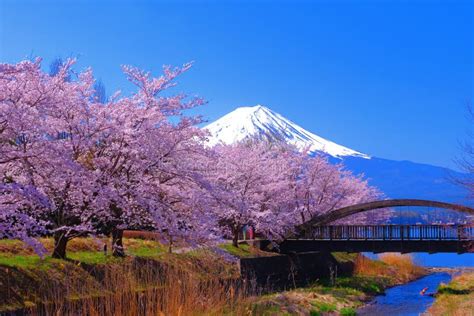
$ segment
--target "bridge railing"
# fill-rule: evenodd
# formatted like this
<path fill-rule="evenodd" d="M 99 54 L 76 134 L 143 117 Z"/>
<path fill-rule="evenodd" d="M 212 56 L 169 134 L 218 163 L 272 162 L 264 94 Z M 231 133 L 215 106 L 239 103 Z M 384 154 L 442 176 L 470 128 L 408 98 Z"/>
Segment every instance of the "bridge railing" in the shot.
<path fill-rule="evenodd" d="M 313 226 L 311 231 L 305 233 L 305 238 L 321 240 L 412 240 L 474 240 L 474 226 L 470 225 L 335 225 L 331 226 Z"/>

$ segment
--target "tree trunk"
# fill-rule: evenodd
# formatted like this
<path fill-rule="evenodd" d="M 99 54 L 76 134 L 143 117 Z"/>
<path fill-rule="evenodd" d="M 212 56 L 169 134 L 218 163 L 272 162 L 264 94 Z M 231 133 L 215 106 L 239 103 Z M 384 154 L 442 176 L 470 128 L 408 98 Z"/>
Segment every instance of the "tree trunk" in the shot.
<path fill-rule="evenodd" d="M 64 236 L 64 232 L 58 232 L 54 234 L 54 248 L 52 256 L 54 258 L 61 259 L 65 259 L 66 257 L 66 251 L 68 240 L 68 238 Z"/>
<path fill-rule="evenodd" d="M 173 241 L 171 236 L 169 236 L 168 252 L 169 253 L 171 254 L 172 253 Z"/>
<path fill-rule="evenodd" d="M 239 231 L 241 231 L 237 228 L 235 228 L 233 232 L 233 238 L 232 242 L 233 246 L 238 248 L 239 247 L 238 244 Z"/>
<path fill-rule="evenodd" d="M 121 229 L 114 228 L 112 231 L 112 252 L 113 256 L 118 257 L 124 257 L 125 255 L 123 244 L 123 230 Z"/>

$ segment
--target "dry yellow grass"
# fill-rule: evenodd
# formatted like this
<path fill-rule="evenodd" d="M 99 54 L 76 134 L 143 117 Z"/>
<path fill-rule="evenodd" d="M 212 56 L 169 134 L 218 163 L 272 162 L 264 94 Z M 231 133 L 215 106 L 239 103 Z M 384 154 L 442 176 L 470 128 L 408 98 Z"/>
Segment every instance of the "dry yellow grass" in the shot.
<path fill-rule="evenodd" d="M 126 238 L 146 239 L 147 240 L 160 240 L 160 234 L 156 233 L 157 232 L 143 231 L 125 230 L 123 233 L 123 237 Z"/>
<path fill-rule="evenodd" d="M 426 314 L 435 316 L 439 315 L 456 316 L 474 316 L 474 272 L 468 272 L 455 277 L 449 284 L 440 286 L 438 295 L 436 297 L 436 301 L 430 308 Z"/>
<path fill-rule="evenodd" d="M 361 255 L 358 256 L 355 262 L 355 273 L 359 275 L 386 277 L 395 280 L 395 283 L 403 283 L 414 279 L 426 274 L 425 269 L 416 265 L 410 255 L 393 253 L 388 253 L 380 255 L 380 261 L 373 260 Z"/>
<path fill-rule="evenodd" d="M 23 267 L 14 267 L 0 266 L 0 310 L 16 310 L 26 308 L 31 315 L 136 315 L 221 315 L 225 313 L 242 315 L 244 306 L 239 303 L 249 292 L 246 286 L 239 281 L 237 267 L 224 262 L 216 255 L 210 252 L 201 251 L 194 253 L 176 255 L 164 253 L 158 260 L 154 257 L 131 257 L 109 261 L 105 264 L 84 264 L 76 261 L 48 260 Z M 124 239 L 130 248 L 146 248 L 145 243 L 150 243 L 150 247 L 156 246 L 156 242 L 148 240 Z M 88 239 L 79 240 L 70 248 L 84 250 L 94 248 L 96 241 Z M 0 243 L 10 251 L 20 252 L 19 244 L 11 242 Z"/>

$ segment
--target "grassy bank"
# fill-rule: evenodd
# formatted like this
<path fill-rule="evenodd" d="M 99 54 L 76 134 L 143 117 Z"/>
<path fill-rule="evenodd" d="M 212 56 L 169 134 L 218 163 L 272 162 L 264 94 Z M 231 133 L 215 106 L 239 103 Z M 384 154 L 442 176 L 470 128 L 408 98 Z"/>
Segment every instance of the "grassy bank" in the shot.
<path fill-rule="evenodd" d="M 229 310 L 236 310 L 235 304 L 244 293 L 244 289 L 239 283 L 239 271 L 237 265 L 227 262 L 219 255 L 209 250 L 190 251 L 182 254 L 168 254 L 166 248 L 155 241 L 130 238 L 123 239 L 128 254 L 127 258 L 115 258 L 101 251 L 104 240 L 88 238 L 79 238 L 68 244 L 68 260 L 59 260 L 48 257 L 41 259 L 20 241 L 8 240 L 0 240 L 0 313 L 22 309 L 32 313 L 46 314 L 121 315 L 200 315 L 205 314 L 220 315 Z M 40 240 L 49 250 L 52 246 L 52 241 L 48 239 Z"/>
<path fill-rule="evenodd" d="M 474 272 L 467 272 L 453 278 L 453 279 L 448 285 L 442 284 L 438 289 L 435 302 L 429 309 L 427 313 L 429 315 L 446 315 L 459 316 L 474 315 Z"/>
<path fill-rule="evenodd" d="M 105 239 L 79 238 L 68 244 L 68 260 L 59 260 L 48 257 L 41 259 L 20 241 L 0 240 L 0 312 L 23 309 L 32 313 L 102 315 L 141 315 L 146 314 L 165 315 L 316 315 L 329 312 L 335 314 L 352 315 L 357 307 L 374 295 L 380 294 L 387 287 L 406 282 L 425 273 L 421 268 L 415 267 L 408 256 L 386 255 L 378 262 L 359 255 L 338 253 L 334 255 L 339 262 L 354 264 L 355 274 L 351 277 L 334 277 L 316 282 L 309 287 L 278 293 L 258 296 L 255 288 L 239 279 L 239 268 L 235 262 L 225 261 L 219 252 L 203 249 L 176 254 L 169 254 L 164 246 L 155 241 L 136 238 L 124 238 L 128 256 L 124 258 L 114 258 L 102 251 Z M 219 249 L 237 257 L 273 256 L 244 244 L 239 249 L 225 243 Z M 53 241 L 49 239 L 42 239 L 43 244 L 51 251 Z"/>

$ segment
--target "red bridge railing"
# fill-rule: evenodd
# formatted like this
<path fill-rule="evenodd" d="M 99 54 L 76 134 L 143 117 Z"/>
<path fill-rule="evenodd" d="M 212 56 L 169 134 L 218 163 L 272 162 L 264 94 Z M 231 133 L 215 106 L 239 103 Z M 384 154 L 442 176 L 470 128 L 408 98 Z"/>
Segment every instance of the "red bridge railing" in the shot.
<path fill-rule="evenodd" d="M 305 239 L 326 240 L 417 240 L 474 240 L 474 225 L 334 225 L 332 226 L 313 226 L 311 231 L 305 233 Z"/>

